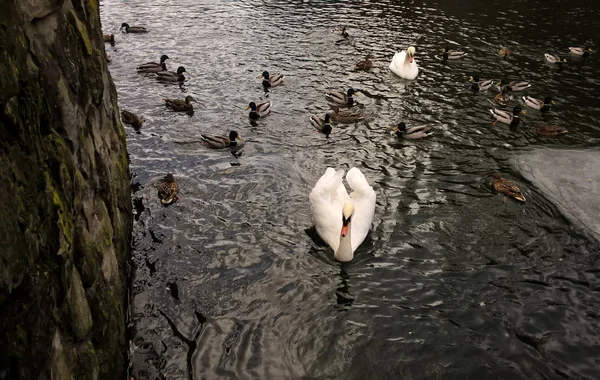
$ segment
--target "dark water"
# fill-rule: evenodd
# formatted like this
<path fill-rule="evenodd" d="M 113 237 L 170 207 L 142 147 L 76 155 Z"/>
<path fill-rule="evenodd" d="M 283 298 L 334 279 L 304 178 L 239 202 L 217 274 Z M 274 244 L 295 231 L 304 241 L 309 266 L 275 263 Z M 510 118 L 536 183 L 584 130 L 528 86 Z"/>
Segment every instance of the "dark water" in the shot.
<path fill-rule="evenodd" d="M 568 46 L 600 46 L 599 8 L 586 1 L 445 1 L 441 2 L 229 1 L 104 1 L 101 8 L 104 32 L 118 33 L 120 23 L 145 24 L 152 32 L 146 35 L 117 34 L 110 68 L 119 93 L 120 107 L 142 114 L 145 120 L 141 135 L 127 127 L 136 210 L 132 320 L 132 375 L 139 379 L 600 379 L 600 285 L 599 244 L 568 222 L 542 194 L 509 166 L 509 158 L 517 151 L 543 146 L 574 148 L 596 146 L 600 141 L 600 107 L 596 96 L 600 90 L 600 54 L 570 62 L 561 70 L 546 63 L 542 53 L 566 54 Z M 377 209 L 370 234 L 350 264 L 335 263 L 331 250 L 315 241 L 307 193 L 329 165 L 338 168 L 359 166 L 377 191 Z M 558 104 L 548 116 L 528 108 L 527 124 L 518 131 L 491 125 L 489 110 L 494 91 L 476 95 L 463 86 L 473 72 L 484 78 L 526 79 L 534 84 L 525 94 L 540 97 L 553 93 Z M 329 141 L 313 131 L 307 116 L 327 110 L 323 92 L 353 86 L 361 89 L 358 108 L 368 116 L 365 122 L 337 126 Z M 251 126 L 244 108 L 248 102 L 267 99 L 256 76 L 265 69 L 286 74 L 285 84 L 272 90 L 273 114 Z M 157 59 L 162 54 L 170 55 L 169 67 L 186 66 L 188 79 L 183 86 L 162 83 L 134 71 L 138 64 Z M 247 142 L 239 166 L 228 152 L 208 150 L 196 142 L 200 133 L 225 133 L 235 128 Z M 528 200 L 524 206 L 511 202 L 502 207 L 502 196 L 492 193 L 483 177 L 492 168 L 520 183 Z M 412 83 L 397 78 L 387 70 L 394 51 L 416 45 L 420 76 Z M 411 123 L 432 122 L 436 133 L 427 140 L 397 141 L 388 134 L 392 123 L 401 119 Z M 181 185 L 181 201 L 166 209 L 157 201 L 152 182 L 172 171 Z M 192 94 L 198 101 L 193 117 L 165 111 L 161 98 Z M 552 139 L 536 135 L 533 126 L 543 121 L 569 128 L 569 134 Z M 445 45 L 469 52 L 462 62 L 444 63 L 440 53 Z M 376 67 L 368 74 L 351 71 L 367 52 L 373 54 Z M 336 44 L 342 25 L 349 26 L 350 42 Z M 496 53 L 505 45 L 514 53 L 504 62 Z"/>

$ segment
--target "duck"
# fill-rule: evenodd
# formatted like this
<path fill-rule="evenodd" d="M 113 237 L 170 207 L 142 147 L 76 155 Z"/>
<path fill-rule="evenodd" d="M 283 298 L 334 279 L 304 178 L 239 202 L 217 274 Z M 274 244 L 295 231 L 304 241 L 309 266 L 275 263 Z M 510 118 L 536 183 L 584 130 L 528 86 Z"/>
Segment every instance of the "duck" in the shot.
<path fill-rule="evenodd" d="M 505 58 L 511 54 L 511 51 L 506 47 L 502 47 L 499 51 L 499 55 L 504 58 Z"/>
<path fill-rule="evenodd" d="M 389 67 L 392 72 L 396 75 L 404 79 L 413 80 L 417 77 L 418 73 L 418 67 L 414 59 L 414 55 L 417 49 L 411 46 L 405 52 L 404 50 L 399 53 L 395 54 Z"/>
<path fill-rule="evenodd" d="M 364 241 L 370 229 L 375 211 L 376 199 L 376 193 L 360 169 L 353 167 L 348 172 L 345 177 L 352 191 L 349 196 L 343 182 L 344 169 L 336 170 L 329 167 L 316 183 L 309 195 L 309 201 L 317 233 L 324 242 L 332 248 L 336 260 L 342 262 L 350 262 L 354 257 L 354 252 Z"/>
<path fill-rule="evenodd" d="M 493 80 L 480 80 L 478 76 L 476 75 L 470 77 L 469 81 L 473 82 L 470 87 L 472 91 L 478 92 L 481 91 L 485 91 L 489 89 L 492 85 L 493 84 Z"/>
<path fill-rule="evenodd" d="M 467 53 L 466 52 L 450 50 L 449 49 L 448 47 L 445 47 L 443 54 L 443 59 L 446 60 L 459 60 L 463 57 L 467 55 Z"/>
<path fill-rule="evenodd" d="M 354 105 L 354 100 L 353 95 L 358 95 L 358 90 L 352 89 L 354 88 L 349 88 L 346 93 L 339 91 L 331 91 L 325 94 L 325 97 L 331 102 L 335 104 L 341 105 L 350 106 Z"/>
<path fill-rule="evenodd" d="M 168 205 L 180 199 L 178 195 L 179 191 L 179 186 L 175 180 L 173 174 L 169 173 L 162 179 L 158 182 L 156 186 L 158 193 L 159 198 L 164 205 Z"/>
<path fill-rule="evenodd" d="M 331 117 L 336 121 L 340 123 L 353 123 L 364 119 L 364 115 L 359 113 L 348 110 L 344 111 L 340 111 L 340 107 L 336 105 L 330 105 L 331 113 Z"/>
<path fill-rule="evenodd" d="M 178 99 L 164 99 L 166 107 L 178 112 L 193 112 L 193 104 L 195 100 L 191 95 L 187 95 L 184 100 Z"/>
<path fill-rule="evenodd" d="M 355 70 L 362 70 L 367 71 L 373 67 L 373 64 L 371 60 L 373 58 L 371 54 L 367 54 L 364 60 L 358 62 L 355 66 Z"/>
<path fill-rule="evenodd" d="M 579 47 L 569 47 L 570 54 L 571 53 L 579 56 L 583 56 L 585 57 L 590 56 L 588 55 L 594 51 L 591 48 L 587 47 L 583 48 Z"/>
<path fill-rule="evenodd" d="M 432 135 L 434 132 L 431 127 L 427 125 L 423 125 L 407 128 L 405 122 L 399 122 L 393 129 L 391 133 L 392 134 L 399 138 L 408 139 L 418 139 L 426 137 Z"/>
<path fill-rule="evenodd" d="M 501 92 L 497 94 L 494 98 L 494 102 L 502 106 L 506 106 L 508 103 L 510 99 L 507 93 L 509 89 L 508 85 L 501 88 Z"/>
<path fill-rule="evenodd" d="M 214 135 L 201 134 L 204 144 L 208 147 L 212 149 L 220 149 L 237 147 L 238 143 L 236 140 L 242 141 L 243 140 L 237 131 L 231 130 L 228 136 Z"/>
<path fill-rule="evenodd" d="M 126 33 L 147 33 L 148 31 L 145 27 L 139 26 L 131 26 L 127 23 L 122 23 L 121 28 L 120 27 L 121 31 L 124 27 Z"/>
<path fill-rule="evenodd" d="M 182 74 L 187 71 L 186 70 L 183 66 L 178 67 L 178 68 L 176 72 L 170 71 L 160 71 L 155 73 L 158 77 L 160 80 L 174 82 L 182 82 L 185 80 L 185 76 Z"/>
<path fill-rule="evenodd" d="M 515 106 L 513 109 L 512 114 L 506 111 L 495 109 L 490 109 L 491 114 L 496 118 L 493 124 L 494 126 L 498 121 L 505 124 L 509 124 L 511 127 L 515 127 L 519 124 L 520 120 L 519 115 L 520 113 L 525 114 L 525 113 L 520 106 Z"/>
<path fill-rule="evenodd" d="M 103 40 L 105 43 L 108 42 L 113 46 L 115 45 L 115 39 L 114 34 L 103 34 Z"/>
<path fill-rule="evenodd" d="M 142 118 L 134 113 L 126 110 L 122 110 L 121 114 L 122 120 L 125 124 L 131 125 L 138 133 L 141 128 L 142 124 Z"/>
<path fill-rule="evenodd" d="M 328 137 L 332 131 L 331 120 L 331 114 L 327 112 L 322 120 L 317 114 L 310 116 L 310 120 L 313 126 L 320 132 L 324 134 Z"/>
<path fill-rule="evenodd" d="M 255 120 L 268 115 L 270 113 L 271 107 L 272 106 L 271 102 L 267 101 L 268 102 L 263 102 L 258 105 L 257 106 L 255 102 L 250 102 L 248 106 L 247 105 L 246 110 L 250 109 L 249 116 L 250 119 Z"/>
<path fill-rule="evenodd" d="M 493 170 L 488 173 L 487 177 L 492 177 L 492 186 L 496 191 L 505 195 L 504 200 L 506 202 L 508 196 L 519 201 L 523 202 L 527 201 L 525 197 L 518 186 L 514 181 L 503 178 L 499 172 L 495 170 Z"/>
<path fill-rule="evenodd" d="M 162 55 L 160 58 L 160 63 L 153 62 L 149 62 L 141 65 L 137 67 L 137 72 L 140 73 L 156 73 L 162 71 L 166 71 L 167 69 L 165 61 L 170 58 L 166 55 Z"/>
<path fill-rule="evenodd" d="M 341 34 L 343 38 L 347 39 L 349 38 L 349 34 L 346 29 L 346 27 L 345 25 L 342 29 Z"/>
<path fill-rule="evenodd" d="M 259 78 L 263 78 L 262 84 L 264 88 L 276 87 L 277 86 L 282 83 L 285 76 L 281 74 L 274 74 L 271 76 L 268 71 L 263 71 L 263 73 L 257 77 Z"/>
<path fill-rule="evenodd" d="M 566 59 L 567 58 L 562 58 L 552 55 L 548 53 L 546 53 L 544 54 L 547 61 L 547 62 L 555 64 L 561 64 L 567 62 Z"/>
<path fill-rule="evenodd" d="M 563 134 L 568 133 L 568 130 L 562 127 L 545 124 L 539 124 L 535 126 L 536 133 L 537 133 L 543 136 L 551 137 Z"/>
<path fill-rule="evenodd" d="M 532 86 L 531 85 L 530 83 L 526 81 L 514 81 L 510 82 L 506 79 L 502 79 L 500 83 L 497 85 L 501 87 L 501 88 L 506 87 L 510 90 L 515 91 L 522 91 Z"/>
<path fill-rule="evenodd" d="M 523 97 L 524 103 L 525 105 L 531 108 L 537 109 L 543 112 L 551 111 L 550 110 L 551 108 L 555 103 L 552 96 L 546 96 L 543 101 L 539 99 L 534 98 L 530 96 L 525 96 Z"/>

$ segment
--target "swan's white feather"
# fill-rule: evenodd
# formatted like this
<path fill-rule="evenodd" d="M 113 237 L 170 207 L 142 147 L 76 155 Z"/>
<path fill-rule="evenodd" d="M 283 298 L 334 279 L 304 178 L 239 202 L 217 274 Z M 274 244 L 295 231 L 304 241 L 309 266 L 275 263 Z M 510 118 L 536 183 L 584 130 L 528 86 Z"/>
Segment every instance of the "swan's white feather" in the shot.
<path fill-rule="evenodd" d="M 418 74 L 418 67 L 414 58 L 412 63 L 408 60 L 406 50 L 402 50 L 401 52 L 395 54 L 389 67 L 392 72 L 400 77 L 404 79 L 412 80 L 416 78 Z"/>
<path fill-rule="evenodd" d="M 376 199 L 376 193 L 370 185 L 362 172 L 357 168 L 351 168 L 346 175 L 346 180 L 353 191 L 350 195 L 354 203 L 355 210 L 351 223 L 351 241 L 352 251 L 356 250 L 365 239 L 370 229 L 372 220 L 374 215 Z"/>

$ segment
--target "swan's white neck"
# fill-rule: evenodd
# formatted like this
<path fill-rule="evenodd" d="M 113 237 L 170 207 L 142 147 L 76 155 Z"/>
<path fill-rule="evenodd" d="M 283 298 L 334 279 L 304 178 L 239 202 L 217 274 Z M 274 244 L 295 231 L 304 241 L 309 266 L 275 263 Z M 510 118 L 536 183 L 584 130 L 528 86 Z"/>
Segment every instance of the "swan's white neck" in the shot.
<path fill-rule="evenodd" d="M 341 262 L 347 262 L 353 260 L 353 252 L 351 244 L 351 223 L 348 227 L 348 232 L 345 237 L 340 234 L 340 243 L 337 250 L 334 255 L 336 259 Z"/>

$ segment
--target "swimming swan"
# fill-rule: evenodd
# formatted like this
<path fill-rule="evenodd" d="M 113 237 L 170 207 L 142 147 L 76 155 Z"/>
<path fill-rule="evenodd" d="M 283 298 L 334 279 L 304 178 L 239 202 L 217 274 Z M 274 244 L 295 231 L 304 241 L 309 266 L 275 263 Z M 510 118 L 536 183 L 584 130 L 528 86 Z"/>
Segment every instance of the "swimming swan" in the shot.
<path fill-rule="evenodd" d="M 344 170 L 337 171 L 332 168 L 327 168 L 326 172 L 316 183 L 309 196 L 310 203 L 317 233 L 334 251 L 334 256 L 338 261 L 347 262 L 353 260 L 353 253 L 364 240 L 368 234 L 375 211 L 376 194 L 361 171 L 357 168 L 350 169 L 345 177 L 353 191 L 349 196 L 342 182 Z"/>
<path fill-rule="evenodd" d="M 412 80 L 416 78 L 418 74 L 418 67 L 415 60 L 414 61 L 415 48 L 411 46 L 405 52 L 404 50 L 399 53 L 395 54 L 389 67 L 392 72 L 402 78 Z"/>

